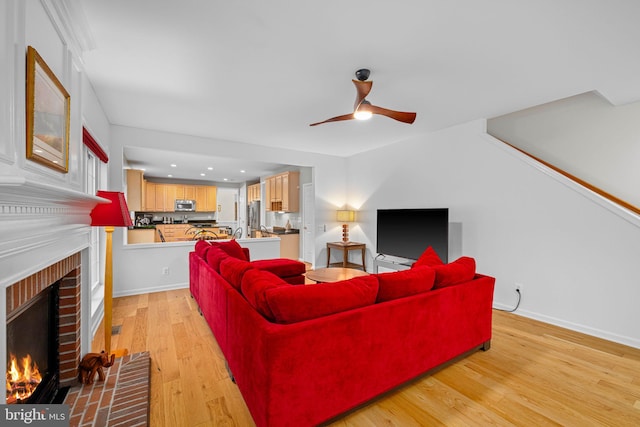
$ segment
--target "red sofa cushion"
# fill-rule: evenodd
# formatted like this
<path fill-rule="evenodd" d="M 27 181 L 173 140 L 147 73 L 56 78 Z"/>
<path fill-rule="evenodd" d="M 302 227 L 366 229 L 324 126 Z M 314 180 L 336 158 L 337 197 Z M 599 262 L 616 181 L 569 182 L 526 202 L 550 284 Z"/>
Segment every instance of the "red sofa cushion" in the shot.
<path fill-rule="evenodd" d="M 413 295 L 433 289 L 436 273 L 434 268 L 423 266 L 401 271 L 377 274 L 379 286 L 376 302 L 382 302 Z"/>
<path fill-rule="evenodd" d="M 421 254 L 421 255 L 418 259 L 411 267 L 430 266 L 443 265 L 444 263 L 438 255 L 436 251 L 430 246 Z"/>
<path fill-rule="evenodd" d="M 251 269 L 246 271 L 242 279 L 241 286 L 241 291 L 245 298 L 253 308 L 265 318 L 270 321 L 274 321 L 274 315 L 269 305 L 265 294 L 267 290 L 280 287 L 292 287 L 287 282 L 270 272 L 257 269 Z"/>
<path fill-rule="evenodd" d="M 254 267 L 263 270 L 269 271 L 282 278 L 287 277 L 301 275 L 305 273 L 306 267 L 304 263 L 295 260 L 282 258 L 278 258 L 276 259 L 270 259 L 258 260 L 251 262 Z"/>
<path fill-rule="evenodd" d="M 203 240 L 199 240 L 195 243 L 194 250 L 198 256 L 199 255 L 201 258 L 206 259 L 206 255 L 207 251 L 213 246 L 207 241 Z"/>
<path fill-rule="evenodd" d="M 460 258 L 448 264 L 431 267 L 435 270 L 435 279 L 434 288 L 436 289 L 472 280 L 475 276 L 476 264 L 474 258 L 466 257 L 460 257 Z"/>
<path fill-rule="evenodd" d="M 231 256 L 228 256 L 220 262 L 220 273 L 223 278 L 237 290 L 241 292 L 241 284 L 244 274 L 253 267 L 249 262 L 235 258 Z"/>
<path fill-rule="evenodd" d="M 207 264 L 209 264 L 216 272 L 220 273 L 220 264 L 225 258 L 231 257 L 227 253 L 220 248 L 216 246 L 212 246 L 206 253 L 206 258 Z"/>
<path fill-rule="evenodd" d="M 248 261 L 247 257 L 246 257 L 242 247 L 239 245 L 235 239 L 230 240 L 222 242 L 213 241 L 212 245 L 220 248 L 226 252 L 229 255 L 242 260 Z"/>
<path fill-rule="evenodd" d="M 375 303 L 378 287 L 378 279 L 374 274 L 342 281 L 303 286 L 275 287 L 266 290 L 266 299 L 277 323 L 289 324 L 367 306 Z"/>

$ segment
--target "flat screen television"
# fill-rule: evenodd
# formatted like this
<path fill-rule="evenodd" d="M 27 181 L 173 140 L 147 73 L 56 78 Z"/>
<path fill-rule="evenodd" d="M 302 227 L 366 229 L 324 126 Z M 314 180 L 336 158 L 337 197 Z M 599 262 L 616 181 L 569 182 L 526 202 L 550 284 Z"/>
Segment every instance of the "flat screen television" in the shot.
<path fill-rule="evenodd" d="M 432 246 L 444 263 L 448 263 L 448 208 L 431 208 L 427 209 L 377 209 L 377 231 L 376 252 L 380 254 L 415 260 L 419 258 L 427 247 Z"/>

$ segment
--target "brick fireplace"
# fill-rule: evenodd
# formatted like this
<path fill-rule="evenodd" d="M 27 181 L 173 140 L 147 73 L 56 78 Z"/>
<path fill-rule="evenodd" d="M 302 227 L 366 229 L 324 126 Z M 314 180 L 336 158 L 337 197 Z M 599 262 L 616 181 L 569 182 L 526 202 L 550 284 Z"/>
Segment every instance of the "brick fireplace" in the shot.
<path fill-rule="evenodd" d="M 68 387 L 76 384 L 77 368 L 81 356 L 80 341 L 80 332 L 81 306 L 80 302 L 81 286 L 81 254 L 78 252 L 31 275 L 6 288 L 6 310 L 8 319 L 17 311 L 50 286 L 59 281 L 58 345 L 59 365 L 59 375 L 60 387 Z"/>
<path fill-rule="evenodd" d="M 59 312 L 59 329 L 60 377 L 62 385 L 66 386 L 73 381 L 80 356 L 90 351 L 91 343 L 91 289 L 89 264 L 91 239 L 90 212 L 96 204 L 105 202 L 101 198 L 73 189 L 18 176 L 0 176 L 0 273 L 0 355 L 0 367 L 7 368 L 8 321 L 13 313 L 58 280 L 60 285 Z"/>
<path fill-rule="evenodd" d="M 53 185 L 25 177 L 0 175 L 0 276 L 0 366 L 7 367 L 8 328 L 12 314 L 40 294 L 46 294 L 46 289 L 59 286 L 58 327 L 59 378 L 61 387 L 72 386 L 64 402 L 70 406 L 70 425 L 96 426 L 110 425 L 148 426 L 150 356 L 147 352 L 134 354 L 116 360 L 116 364 L 106 371 L 106 381 L 83 386 L 77 382 L 77 369 L 80 358 L 91 350 L 92 330 L 92 312 L 90 268 L 91 242 L 90 212 L 97 203 L 105 203 L 104 199 L 71 188 L 82 188 L 76 177 L 71 176 L 69 182 Z"/>

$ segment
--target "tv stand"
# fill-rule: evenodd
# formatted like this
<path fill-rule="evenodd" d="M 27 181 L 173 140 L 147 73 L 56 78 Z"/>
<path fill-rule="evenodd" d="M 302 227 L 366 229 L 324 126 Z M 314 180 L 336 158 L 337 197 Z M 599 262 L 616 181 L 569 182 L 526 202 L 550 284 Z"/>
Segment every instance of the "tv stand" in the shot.
<path fill-rule="evenodd" d="M 385 259 L 385 257 L 382 253 L 373 259 L 374 269 L 374 273 L 378 273 L 379 266 L 385 268 L 398 271 L 410 269 L 415 260 L 401 259 L 393 258 L 389 259 Z"/>

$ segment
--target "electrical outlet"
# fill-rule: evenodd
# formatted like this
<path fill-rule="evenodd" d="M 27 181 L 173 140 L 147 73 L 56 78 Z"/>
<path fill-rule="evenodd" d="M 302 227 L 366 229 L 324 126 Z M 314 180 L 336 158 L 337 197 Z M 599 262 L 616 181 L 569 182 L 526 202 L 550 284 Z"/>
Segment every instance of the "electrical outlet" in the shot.
<path fill-rule="evenodd" d="M 162 275 L 169 275 L 169 267 L 163 267 L 162 270 Z"/>

